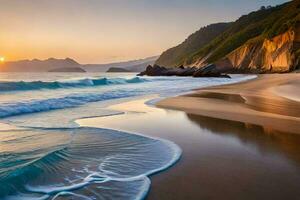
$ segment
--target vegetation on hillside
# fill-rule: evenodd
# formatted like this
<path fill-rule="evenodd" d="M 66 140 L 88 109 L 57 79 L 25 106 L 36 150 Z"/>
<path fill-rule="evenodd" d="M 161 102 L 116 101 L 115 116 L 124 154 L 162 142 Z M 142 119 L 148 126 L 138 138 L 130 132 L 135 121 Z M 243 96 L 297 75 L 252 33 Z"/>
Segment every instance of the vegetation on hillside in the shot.
<path fill-rule="evenodd" d="M 201 45 L 197 45 L 192 47 L 191 43 L 186 43 L 185 48 L 181 48 L 181 52 L 177 50 L 174 54 L 174 48 L 169 50 L 162 54 L 157 63 L 160 64 L 160 60 L 164 63 L 180 65 L 188 65 L 193 63 L 202 58 L 207 57 L 205 62 L 212 63 L 222 58 L 247 42 L 252 41 L 262 41 L 266 38 L 270 39 L 294 27 L 298 23 L 300 22 L 300 0 L 296 0 L 274 7 L 263 7 L 259 10 L 248 14 L 241 17 L 236 21 L 232 23 L 227 23 L 228 27 L 224 28 L 223 31 L 221 29 L 217 30 L 222 32 L 210 38 L 204 38 L 207 41 Z M 194 34 L 194 37 L 202 37 L 202 34 Z M 195 38 L 192 40 L 201 40 L 202 38 Z M 185 50 L 190 48 L 194 50 L 192 51 Z M 183 46 L 185 42 L 181 44 Z"/>
<path fill-rule="evenodd" d="M 202 47 L 206 45 L 215 38 L 227 29 L 230 25 L 230 23 L 218 23 L 216 24 L 212 24 L 202 28 L 188 37 L 185 41 L 177 46 L 170 49 L 164 52 L 163 53 L 156 62 L 157 64 L 170 67 L 171 66 L 176 66 L 181 65 L 188 56 L 195 53 Z"/>

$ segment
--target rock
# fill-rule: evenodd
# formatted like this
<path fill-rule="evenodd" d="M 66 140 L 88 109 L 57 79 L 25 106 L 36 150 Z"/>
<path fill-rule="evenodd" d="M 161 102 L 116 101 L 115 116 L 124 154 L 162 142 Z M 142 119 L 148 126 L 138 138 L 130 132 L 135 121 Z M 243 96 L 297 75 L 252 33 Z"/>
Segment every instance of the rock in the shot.
<path fill-rule="evenodd" d="M 227 74 L 222 74 L 218 77 L 223 78 L 230 78 L 231 80 L 231 77 Z"/>
<path fill-rule="evenodd" d="M 164 67 L 162 67 L 158 65 L 153 65 L 155 66 L 148 65 L 145 71 L 138 74 L 138 76 L 145 76 L 143 75 L 152 76 L 161 76 L 166 74 L 165 72 L 168 70 Z"/>
<path fill-rule="evenodd" d="M 294 29 L 289 30 L 283 33 L 272 38 L 267 38 L 253 42 L 246 43 L 241 46 L 233 51 L 223 58 L 216 62 L 216 63 L 220 68 L 231 67 L 230 73 L 252 73 L 256 74 L 267 73 L 285 73 L 289 72 L 294 71 L 297 64 L 297 58 L 300 59 L 300 54 L 295 53 L 300 47 L 300 22 L 298 25 L 296 24 Z"/>
<path fill-rule="evenodd" d="M 230 77 L 229 75 L 222 75 L 220 71 L 218 71 L 217 66 L 214 64 L 210 64 L 208 65 L 207 65 L 203 67 L 198 69 L 193 75 L 193 77 L 224 77 L 229 78 L 227 77 L 231 78 Z"/>
<path fill-rule="evenodd" d="M 216 67 L 213 63 L 212 65 L 208 65 L 202 68 L 192 67 L 187 67 L 181 66 L 177 68 L 167 68 L 156 65 L 153 66 L 149 65 L 144 72 L 142 72 L 137 76 L 145 76 L 143 75 L 152 76 L 184 76 L 203 77 L 222 77 L 231 78 L 227 75 L 223 75 L 219 72 L 217 71 Z"/>

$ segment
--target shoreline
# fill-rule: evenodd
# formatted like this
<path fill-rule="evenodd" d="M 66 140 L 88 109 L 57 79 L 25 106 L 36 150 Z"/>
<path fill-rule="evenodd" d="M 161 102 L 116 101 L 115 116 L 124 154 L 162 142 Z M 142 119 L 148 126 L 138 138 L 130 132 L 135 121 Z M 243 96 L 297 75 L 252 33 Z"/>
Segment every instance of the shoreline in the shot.
<path fill-rule="evenodd" d="M 299 88 L 300 84 L 300 74 L 277 74 L 273 75 L 261 75 L 255 79 L 243 82 L 226 85 L 203 88 L 194 91 L 193 93 L 181 96 L 173 97 L 161 100 L 156 105 L 161 108 L 180 110 L 192 114 L 234 121 L 259 125 L 265 127 L 265 129 L 274 129 L 279 131 L 300 134 L 300 102 L 296 100 L 300 99 L 299 92 L 291 90 Z"/>
<path fill-rule="evenodd" d="M 163 109 L 144 104 L 154 97 L 144 97 L 110 106 L 109 109 L 123 111 L 123 114 L 119 115 L 76 120 L 82 126 L 119 130 L 131 133 L 140 133 L 145 136 L 165 139 L 176 143 L 182 150 L 181 159 L 165 171 L 150 176 L 151 182 L 151 188 L 145 199 L 172 199 L 176 200 L 187 199 L 219 199 L 223 198 L 230 199 L 276 199 L 291 198 L 300 194 L 298 188 L 300 181 L 300 150 L 299 146 L 300 138 L 295 134 L 284 134 L 273 131 L 266 133 L 264 129 L 259 126 L 237 122 L 198 116 L 180 111 Z M 284 188 L 279 191 L 275 188 Z M 282 187 L 289 184 L 288 188 Z"/>
<path fill-rule="evenodd" d="M 125 131 L 131 133 L 140 133 L 146 136 L 164 139 L 174 142 L 182 149 L 181 159 L 165 171 L 150 176 L 151 182 L 151 188 L 145 199 L 153 200 L 158 199 L 219 199 L 223 198 L 230 199 L 275 199 L 292 198 L 296 195 L 300 195 L 297 188 L 300 183 L 300 150 L 299 146 L 300 138 L 293 130 L 298 130 L 299 122 L 294 120 L 293 113 L 287 113 L 286 117 L 268 112 L 261 116 L 267 119 L 260 127 L 260 123 L 252 124 L 243 120 L 223 119 L 219 116 L 215 117 L 202 116 L 197 112 L 195 113 L 185 109 L 173 109 L 149 106 L 144 104 L 155 97 L 144 97 L 127 102 L 123 102 L 107 107 L 112 110 L 123 111 L 121 115 L 76 120 L 82 126 L 94 127 Z M 274 100 L 278 100 L 278 95 L 273 93 L 274 87 L 269 87 L 270 84 L 285 85 L 291 84 L 294 79 L 298 79 L 299 75 L 286 80 L 287 76 L 276 75 L 270 79 L 264 75 L 255 79 L 233 84 L 203 88 L 192 93 L 177 97 L 168 98 L 157 102 L 159 103 L 175 99 L 177 104 L 188 105 L 187 99 L 192 98 L 193 103 L 201 98 L 212 102 L 213 108 L 217 105 L 221 108 L 226 101 L 230 106 L 240 104 L 239 117 L 243 111 L 251 109 L 254 114 L 262 112 L 241 103 L 246 94 L 257 95 Z M 273 126 L 265 126 L 271 116 L 274 122 L 274 116 L 279 116 L 280 124 L 270 124 Z M 269 83 L 258 91 L 256 86 L 265 83 L 267 78 Z M 196 96 L 204 91 L 208 91 L 206 98 Z M 289 127 L 291 118 L 295 122 L 294 126 Z M 212 91 L 218 94 L 231 94 L 227 95 L 212 95 Z M 288 122 L 284 127 L 282 124 L 282 119 Z M 185 100 L 181 103 L 178 98 Z M 290 188 L 284 188 L 288 184 Z M 279 192 L 277 188 L 283 188 Z"/>
<path fill-rule="evenodd" d="M 201 88 L 181 96 L 160 100 L 159 95 L 149 95 L 115 100 L 106 103 L 100 108 L 110 113 L 116 114 L 82 118 L 72 121 L 82 127 L 90 127 L 122 131 L 133 134 L 170 142 L 180 148 L 182 153 L 179 160 L 169 165 L 163 170 L 149 176 L 151 183 L 150 189 L 144 198 L 149 200 L 164 199 L 235 199 L 281 199 L 285 198 L 292 199 L 295 195 L 299 196 L 298 188 L 300 181 L 300 135 L 294 134 L 299 124 L 295 119 L 299 119 L 297 96 L 296 92 L 299 76 L 273 75 L 262 75 L 257 78 L 229 84 Z M 183 107 L 190 106 L 191 110 L 176 110 L 162 108 L 152 105 L 159 100 L 158 104 L 171 100 Z M 200 105 L 205 101 L 205 110 L 213 109 L 217 117 L 203 116 L 203 110 Z M 269 105 L 268 110 L 263 110 L 258 105 L 262 103 Z M 275 120 L 280 121 L 270 126 L 265 125 Z M 257 124 L 252 122 L 251 120 L 258 120 Z M 228 115 L 229 111 L 237 113 Z M 6 126 L 3 130 L 13 127 Z M 278 193 L 276 188 L 282 188 Z M 256 114 L 260 112 L 258 119 Z M 291 186 L 286 189 L 285 185 Z M 282 125 L 283 120 L 286 124 Z"/>

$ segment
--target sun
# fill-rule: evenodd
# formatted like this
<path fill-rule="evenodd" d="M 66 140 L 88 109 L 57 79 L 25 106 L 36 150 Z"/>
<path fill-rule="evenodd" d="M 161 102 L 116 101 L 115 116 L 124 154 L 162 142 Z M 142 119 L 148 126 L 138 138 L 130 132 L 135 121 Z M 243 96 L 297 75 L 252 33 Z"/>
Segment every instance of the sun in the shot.
<path fill-rule="evenodd" d="M 0 61 L 2 64 L 5 60 L 5 57 L 0 57 Z"/>

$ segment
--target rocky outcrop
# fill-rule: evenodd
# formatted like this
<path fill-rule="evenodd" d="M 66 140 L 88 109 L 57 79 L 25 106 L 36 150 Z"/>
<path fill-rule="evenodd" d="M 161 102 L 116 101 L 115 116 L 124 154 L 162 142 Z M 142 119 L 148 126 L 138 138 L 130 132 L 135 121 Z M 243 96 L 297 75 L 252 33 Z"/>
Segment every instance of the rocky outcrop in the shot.
<path fill-rule="evenodd" d="M 186 67 L 181 66 L 177 68 L 166 68 L 158 65 L 154 65 L 154 66 L 149 65 L 144 72 L 139 73 L 138 76 L 145 76 L 143 75 L 152 76 L 184 76 L 203 77 L 215 77 L 230 78 L 230 76 L 221 73 L 217 70 L 216 66 L 212 64 L 213 65 L 208 65 L 204 67 L 200 68 L 194 67 Z"/>
<path fill-rule="evenodd" d="M 229 54 L 223 59 L 215 63 L 218 67 L 222 71 L 227 71 L 239 73 L 243 72 L 256 73 L 283 73 L 293 71 L 299 67 L 299 55 L 297 55 L 297 50 L 299 50 L 300 44 L 300 26 L 295 29 L 288 31 L 271 39 L 258 40 L 260 39 L 247 42 L 246 44 L 235 50 Z"/>
<path fill-rule="evenodd" d="M 282 73 L 300 70 L 300 0 L 293 0 L 274 7 L 270 6 L 266 8 L 263 7 L 258 10 L 242 16 L 234 22 L 221 26 L 225 29 L 219 28 L 220 24 L 205 27 L 190 36 L 181 44 L 164 52 L 156 62 L 157 64 L 169 67 L 176 67 L 181 65 L 200 68 L 206 67 L 211 64 L 215 64 L 213 72 L 224 73 Z"/>
<path fill-rule="evenodd" d="M 270 39 L 259 37 L 251 39 L 241 46 L 220 59 L 210 64 L 208 60 L 210 55 L 200 58 L 195 62 L 189 65 L 185 69 L 184 67 L 178 68 L 162 68 L 155 65 L 153 68 L 149 68 L 147 74 L 156 74 L 167 76 L 175 75 L 180 76 L 209 77 L 217 77 L 222 76 L 222 73 L 285 73 L 300 69 L 300 22 L 292 28 L 285 32 Z"/>
<path fill-rule="evenodd" d="M 153 65 L 155 66 L 148 65 L 145 71 L 142 72 L 137 75 L 140 76 L 146 76 L 144 75 L 151 76 L 162 76 L 167 69 L 164 67 L 162 67 L 158 65 Z"/>
<path fill-rule="evenodd" d="M 222 74 L 219 69 L 218 69 L 216 65 L 212 64 L 205 66 L 201 68 L 198 68 L 193 75 L 193 77 L 219 77 L 230 78 L 230 76 L 226 74 Z"/>

